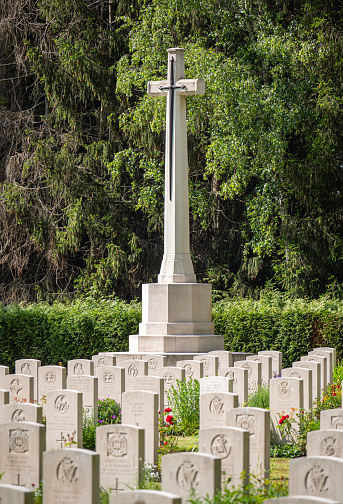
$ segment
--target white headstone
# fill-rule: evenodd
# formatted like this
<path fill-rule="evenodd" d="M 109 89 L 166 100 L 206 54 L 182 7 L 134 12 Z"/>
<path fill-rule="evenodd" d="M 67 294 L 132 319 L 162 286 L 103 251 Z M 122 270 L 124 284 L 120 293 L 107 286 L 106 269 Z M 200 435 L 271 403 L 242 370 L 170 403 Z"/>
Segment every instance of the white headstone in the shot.
<path fill-rule="evenodd" d="M 199 361 L 203 363 L 203 368 L 204 376 L 216 376 L 218 373 L 218 357 L 214 355 L 206 354 L 199 354 L 194 357 L 193 360 Z"/>
<path fill-rule="evenodd" d="M 123 367 L 111 366 L 104 367 L 96 367 L 96 375 L 98 379 L 98 395 L 99 399 L 103 399 L 110 398 L 115 400 L 119 404 L 121 404 L 122 399 L 122 394 L 125 390 L 125 370 Z"/>
<path fill-rule="evenodd" d="M 57 389 L 66 389 L 66 368 L 61 366 L 42 366 L 38 368 L 38 403 L 42 405 L 44 411 L 46 400 L 46 396 L 49 391 Z"/>
<path fill-rule="evenodd" d="M 308 411 L 312 408 L 313 404 L 312 397 L 312 370 L 308 369 L 292 367 L 293 368 L 284 368 L 282 371 L 282 377 L 293 377 L 298 378 L 303 380 L 303 405 L 304 409 Z"/>
<path fill-rule="evenodd" d="M 48 392 L 47 396 L 46 413 L 46 446 L 48 451 L 54 448 L 62 449 L 67 448 L 82 448 L 83 444 L 83 439 L 82 424 L 83 420 L 82 413 L 82 393 L 77 391 L 63 389 Z"/>
<path fill-rule="evenodd" d="M 228 410 L 238 407 L 238 395 L 231 393 L 219 392 L 212 392 L 208 393 L 200 394 L 200 428 L 204 428 L 218 426 L 226 426 L 226 414 Z"/>
<path fill-rule="evenodd" d="M 325 430 L 328 429 L 334 429 L 343 430 L 343 411 L 340 407 L 336 409 L 322 410 L 320 413 L 320 428 Z"/>
<path fill-rule="evenodd" d="M 207 496 L 212 499 L 216 493 L 221 490 L 221 459 L 216 456 L 200 453 L 188 453 L 182 452 L 162 456 L 162 491 L 173 492 L 182 497 L 182 501 L 186 503 L 192 493 L 199 497 Z"/>
<path fill-rule="evenodd" d="M 185 369 L 185 376 L 186 380 L 189 380 L 190 378 L 194 379 L 199 380 L 204 377 L 204 373 L 203 362 L 199 361 L 191 360 L 184 360 L 180 361 L 177 361 L 176 366 Z"/>
<path fill-rule="evenodd" d="M 254 394 L 257 390 L 259 385 L 261 385 L 262 379 L 262 367 L 261 362 L 255 361 L 251 361 L 243 360 L 241 361 L 237 361 L 234 363 L 234 367 L 242 368 L 248 370 L 248 394 L 250 395 Z"/>
<path fill-rule="evenodd" d="M 4 377 L 4 388 L 9 391 L 9 403 L 16 403 L 27 402 L 34 403 L 34 380 L 33 376 L 21 374 L 9 374 Z"/>
<path fill-rule="evenodd" d="M 75 375 L 73 376 L 68 376 L 67 381 L 67 386 L 69 390 L 74 390 L 78 391 L 82 393 L 82 397 L 83 411 L 86 416 L 93 419 L 96 424 L 98 420 L 98 378 L 94 376 L 88 375 Z"/>
<path fill-rule="evenodd" d="M 68 376 L 75 375 L 90 375 L 94 376 L 94 362 L 90 360 L 86 359 L 74 359 L 69 361 L 68 360 L 67 366 L 68 372 Z"/>
<path fill-rule="evenodd" d="M 99 504 L 99 454 L 87 450 L 70 448 L 72 449 L 51 450 L 44 453 L 43 458 L 43 504 L 59 504 L 63 503 L 74 504 Z"/>
<path fill-rule="evenodd" d="M 244 488 L 249 482 L 249 433 L 245 430 L 239 428 L 220 426 L 222 427 L 212 427 L 199 430 L 199 453 L 205 453 L 220 458 L 221 462 L 221 479 L 222 485 L 231 488 L 243 485 Z"/>
<path fill-rule="evenodd" d="M 279 377 L 281 376 L 282 364 L 282 352 L 274 350 L 263 350 L 265 351 L 260 351 L 259 350 L 258 355 L 264 355 L 271 356 L 272 358 L 272 377 Z"/>
<path fill-rule="evenodd" d="M 34 492 L 25 488 L 17 486 L 12 485 L 0 484 L 0 502 L 6 504 L 34 504 Z"/>
<path fill-rule="evenodd" d="M 156 490 L 134 490 L 129 492 L 123 492 L 119 494 L 112 494 L 110 497 L 110 504 L 136 504 L 140 503 L 141 504 L 145 503 L 150 504 L 181 504 L 182 500 L 181 497 L 169 492 L 164 492 Z"/>
<path fill-rule="evenodd" d="M 34 400 L 37 401 L 38 397 L 38 370 L 41 365 L 41 361 L 34 359 L 21 359 L 15 361 L 15 374 L 22 374 L 34 377 L 33 378 L 34 384 Z"/>
<path fill-rule="evenodd" d="M 29 403 L 13 403 L 0 406 L 0 420 L 2 419 L 1 423 L 20 422 L 27 422 L 38 423 L 42 424 L 42 407 L 38 405 Z"/>
<path fill-rule="evenodd" d="M 274 443 L 280 443 L 282 444 L 295 442 L 294 440 L 277 428 L 281 415 L 292 415 L 300 412 L 303 408 L 303 380 L 296 378 L 275 378 L 270 381 L 270 411 L 272 427 L 272 439 Z M 294 428 L 299 427 L 298 423 L 294 424 Z"/>
<path fill-rule="evenodd" d="M 261 362 L 261 384 L 265 386 L 268 386 L 269 382 L 272 377 L 272 357 L 268 355 L 259 355 L 261 354 L 257 355 L 248 356 L 246 360 L 248 361 Z"/>
<path fill-rule="evenodd" d="M 122 423 L 125 424 L 145 428 L 145 461 L 146 461 L 152 464 L 157 464 L 158 434 L 158 417 L 159 395 L 153 392 L 143 391 L 137 390 L 139 391 L 130 391 L 122 394 Z"/>
<path fill-rule="evenodd" d="M 334 457 L 343 458 L 343 430 L 331 429 L 321 429 L 316 431 L 311 431 L 307 433 L 307 456 L 327 456 Z"/>
<path fill-rule="evenodd" d="M 296 361 L 292 363 L 292 367 L 299 368 L 308 369 L 312 371 L 312 395 L 313 401 L 320 399 L 321 395 L 321 386 L 320 367 L 320 363 L 312 361 L 313 362 L 305 361 Z"/>
<path fill-rule="evenodd" d="M 40 424 L 25 422 L 13 422 L 0 425 L 0 442 L 1 452 L 0 465 L 1 481 L 6 484 L 24 486 L 28 489 L 38 489 L 42 475 L 41 468 L 41 464 L 42 454 L 45 449 L 45 426 Z"/>
<path fill-rule="evenodd" d="M 120 424 L 115 425 L 105 425 L 96 428 L 96 450 L 100 457 L 100 484 L 108 493 L 112 488 L 112 491 L 123 491 L 140 486 L 143 481 L 144 451 L 144 429 L 130 425 Z"/>
<path fill-rule="evenodd" d="M 219 376 L 224 376 L 231 379 L 233 382 L 233 393 L 238 395 L 238 400 L 239 406 L 245 406 L 248 401 L 248 369 L 241 368 L 237 367 L 230 367 L 226 368 L 221 368 L 218 372 Z"/>

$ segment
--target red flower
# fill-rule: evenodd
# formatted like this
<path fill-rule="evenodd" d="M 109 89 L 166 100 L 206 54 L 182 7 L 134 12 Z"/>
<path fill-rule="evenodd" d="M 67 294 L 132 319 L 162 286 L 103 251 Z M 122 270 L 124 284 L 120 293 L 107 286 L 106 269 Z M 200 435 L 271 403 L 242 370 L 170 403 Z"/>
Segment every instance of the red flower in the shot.
<path fill-rule="evenodd" d="M 333 396 L 336 396 L 337 395 L 336 392 L 333 392 Z"/>
<path fill-rule="evenodd" d="M 166 440 L 164 443 L 164 445 L 165 447 L 168 443 Z"/>
<path fill-rule="evenodd" d="M 279 421 L 280 426 L 283 422 L 283 418 L 282 417 Z"/>
<path fill-rule="evenodd" d="M 287 415 L 286 414 L 285 419 L 288 419 L 289 417 L 289 415 Z"/>
<path fill-rule="evenodd" d="M 173 425 L 173 416 L 169 415 L 166 417 L 166 422 L 170 424 L 171 425 Z"/>
<path fill-rule="evenodd" d="M 165 408 L 164 411 L 164 413 L 169 413 L 173 410 L 172 409 L 168 407 L 169 408 Z"/>

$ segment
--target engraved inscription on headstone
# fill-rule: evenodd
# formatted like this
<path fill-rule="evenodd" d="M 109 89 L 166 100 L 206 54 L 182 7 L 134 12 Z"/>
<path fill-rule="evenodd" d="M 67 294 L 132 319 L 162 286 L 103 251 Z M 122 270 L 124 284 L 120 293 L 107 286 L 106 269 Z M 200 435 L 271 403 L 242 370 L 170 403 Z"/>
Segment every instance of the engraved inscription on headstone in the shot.
<path fill-rule="evenodd" d="M 212 441 L 211 444 L 211 451 L 212 455 L 216 456 L 222 459 L 228 457 L 231 451 L 231 447 L 228 440 L 226 436 L 222 434 L 218 434 L 220 435 L 215 436 Z"/>
<path fill-rule="evenodd" d="M 65 414 L 69 409 L 69 402 L 65 395 L 59 395 L 56 399 L 54 403 L 54 407 L 55 409 L 58 413 Z"/>
<path fill-rule="evenodd" d="M 291 395 L 291 387 L 288 381 L 281 381 L 278 385 L 277 391 L 278 395 L 281 399 L 288 399 Z"/>
<path fill-rule="evenodd" d="M 29 440 L 28 431 L 24 429 L 14 429 L 9 431 L 9 452 L 12 453 L 10 452 L 21 453 L 19 454 L 25 453 L 29 451 Z"/>
<path fill-rule="evenodd" d="M 224 402 L 218 397 L 216 397 L 210 402 L 209 407 L 209 409 L 210 413 L 216 415 L 220 415 L 224 414 L 225 410 Z"/>
<path fill-rule="evenodd" d="M 319 465 L 314 465 L 307 473 L 305 476 L 305 487 L 308 492 L 318 494 L 322 494 L 326 493 L 329 489 L 329 475 L 325 472 L 324 468 Z"/>
<path fill-rule="evenodd" d="M 29 363 L 25 362 L 24 362 L 21 367 L 21 374 L 31 375 L 32 374 L 31 372 L 31 368 Z"/>
<path fill-rule="evenodd" d="M 194 490 L 198 487 L 199 483 L 199 474 L 198 470 L 192 462 L 186 461 L 181 464 L 177 470 L 176 475 L 177 484 L 184 488 L 184 489 L 189 491 Z"/>
<path fill-rule="evenodd" d="M 57 480 L 64 484 L 68 486 L 74 482 L 78 481 L 78 467 L 70 457 L 64 457 L 58 465 L 57 467 L 56 474 Z"/>
<path fill-rule="evenodd" d="M 341 448 L 337 442 L 336 438 L 332 436 L 327 436 L 322 439 L 320 443 L 319 452 L 320 452 L 320 456 L 328 456 L 341 457 Z"/>
<path fill-rule="evenodd" d="M 127 455 L 127 435 L 121 432 L 121 433 L 116 432 L 114 433 L 108 433 L 107 438 L 107 457 L 122 457 Z"/>

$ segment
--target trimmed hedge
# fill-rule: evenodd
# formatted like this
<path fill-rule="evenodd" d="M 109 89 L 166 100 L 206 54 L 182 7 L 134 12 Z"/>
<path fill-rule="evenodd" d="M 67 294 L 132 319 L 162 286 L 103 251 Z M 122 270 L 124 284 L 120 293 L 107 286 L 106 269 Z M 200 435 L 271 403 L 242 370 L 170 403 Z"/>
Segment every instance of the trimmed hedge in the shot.
<path fill-rule="evenodd" d="M 239 299 L 235 300 L 225 300 L 218 302 L 213 305 L 212 315 L 216 334 L 224 334 L 225 348 L 232 351 L 258 352 L 260 350 L 280 350 L 283 355 L 283 367 L 291 366 L 291 363 L 297 360 L 315 347 L 322 346 L 329 346 L 337 348 L 337 358 L 343 358 L 343 302 L 325 299 L 310 301 L 301 299 L 291 300 L 277 295 L 257 301 Z"/>
<path fill-rule="evenodd" d="M 136 334 L 141 317 L 141 304 L 137 302 L 128 304 L 122 301 L 98 300 L 89 299 L 71 302 L 67 304 L 55 303 L 51 306 L 41 303 L 24 306 L 12 305 L 0 308 L 0 364 L 9 366 L 13 373 L 15 359 L 30 358 L 40 359 L 43 365 L 61 363 L 65 365 L 71 358 L 89 358 L 100 351 L 128 351 L 129 334 Z M 228 299 L 214 303 L 212 313 L 216 334 L 223 334 L 226 350 L 254 352 L 267 349 L 281 350 L 283 354 L 283 366 L 287 366 L 316 346 L 334 346 L 337 350 L 338 358 L 343 358 L 343 302 L 327 300 L 311 301 L 285 299 L 277 294 L 272 297 L 258 301 Z"/>
<path fill-rule="evenodd" d="M 51 306 L 44 303 L 39 303 L 25 306 L 12 305 L 0 308 L 0 364 L 9 366 L 13 373 L 15 359 L 28 358 L 40 359 L 43 365 L 61 363 L 66 366 L 67 361 L 74 358 L 89 358 L 101 351 L 128 351 L 128 338 L 130 334 L 136 334 L 141 317 L 141 308 L 140 303 L 126 303 L 121 301 L 97 300 L 89 300 L 77 301 L 67 304 L 55 303 Z"/>

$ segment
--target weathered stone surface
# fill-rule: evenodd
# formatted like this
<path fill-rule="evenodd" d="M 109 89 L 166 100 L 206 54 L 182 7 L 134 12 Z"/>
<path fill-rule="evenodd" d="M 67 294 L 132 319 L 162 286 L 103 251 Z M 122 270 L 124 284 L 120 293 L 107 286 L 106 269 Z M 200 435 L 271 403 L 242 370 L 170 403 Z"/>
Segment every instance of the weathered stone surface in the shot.
<path fill-rule="evenodd" d="M 6 504 L 34 504 L 34 492 L 25 488 L 12 485 L 0 484 L 0 502 Z"/>
<path fill-rule="evenodd" d="M 38 405 L 29 403 L 13 403 L 0 406 L 0 420 L 2 419 L 1 423 L 20 422 L 29 422 L 42 424 L 42 407 Z"/>
<path fill-rule="evenodd" d="M 182 500 L 181 497 L 169 492 L 166 492 L 154 490 L 132 490 L 134 491 L 123 492 L 119 494 L 112 494 L 110 497 L 110 504 L 181 504 Z"/>
<path fill-rule="evenodd" d="M 273 350 L 263 350 L 265 351 L 260 351 L 259 350 L 258 355 L 264 355 L 271 356 L 272 358 L 272 376 L 273 378 L 282 376 L 281 375 L 282 365 L 282 352 Z"/>
<path fill-rule="evenodd" d="M 122 394 L 125 390 L 125 370 L 123 367 L 113 366 L 107 366 L 105 367 L 97 367 L 95 371 L 98 379 L 98 398 L 103 400 L 108 397 L 115 400 L 120 405 L 122 401 Z"/>
<path fill-rule="evenodd" d="M 218 372 L 219 376 L 224 376 L 233 380 L 233 388 L 232 392 L 238 395 L 238 400 L 239 406 L 245 406 L 248 401 L 248 369 L 245 369 L 237 367 L 230 367 L 226 368 L 220 368 Z"/>
<path fill-rule="evenodd" d="M 1 481 L 6 484 L 24 486 L 30 490 L 39 488 L 39 486 L 42 474 L 41 470 L 42 464 L 42 454 L 45 449 L 45 426 L 40 424 L 25 422 L 13 422 L 0 425 L 0 445 L 1 449 L 0 468 L 2 475 Z"/>
<path fill-rule="evenodd" d="M 200 394 L 200 427 L 203 428 L 218 426 L 226 426 L 226 412 L 231 409 L 238 407 L 238 396 L 232 393 L 218 392 L 212 393 L 208 393 Z"/>
<path fill-rule="evenodd" d="M 128 425 L 132 425 L 146 429 L 145 430 L 145 461 L 153 464 L 157 464 L 158 434 L 158 412 L 159 398 L 158 394 L 151 392 L 138 390 L 140 391 L 131 391 L 123 393 L 122 398 L 122 423 Z"/>
<path fill-rule="evenodd" d="M 184 368 L 185 370 L 185 376 L 186 380 L 189 380 L 190 378 L 194 379 L 199 380 L 204 377 L 203 362 L 194 360 L 183 360 L 176 363 L 177 367 Z"/>
<path fill-rule="evenodd" d="M 96 450 L 100 457 L 100 485 L 107 491 L 125 491 L 139 486 L 143 480 L 144 452 L 145 448 L 144 443 L 144 429 L 130 425 L 120 424 L 114 425 L 97 426 L 96 433 Z"/>
<path fill-rule="evenodd" d="M 282 438 L 282 431 L 277 428 L 281 415 L 287 415 L 291 416 L 295 412 L 299 412 L 303 407 L 303 381 L 298 378 L 288 378 L 275 378 L 270 381 L 270 410 L 272 430 L 272 442 L 284 444 L 294 442 L 294 439 L 284 433 Z M 296 427 L 298 423 L 293 426 Z"/>
<path fill-rule="evenodd" d="M 205 354 L 201 354 L 197 355 L 192 359 L 198 361 L 199 361 L 203 363 L 203 369 L 204 375 L 205 377 L 216 376 L 218 373 L 218 357 L 214 355 L 210 355 L 209 353 Z"/>
<path fill-rule="evenodd" d="M 226 425 L 246 429 L 249 433 L 249 473 L 263 479 L 269 479 L 270 463 L 270 411 L 261 408 L 245 407 L 241 407 L 229 410 L 226 412 Z"/>
<path fill-rule="evenodd" d="M 11 374 L 4 376 L 4 389 L 9 390 L 9 403 L 18 403 L 25 402 L 34 403 L 34 380 L 33 376 L 21 374 Z"/>
<path fill-rule="evenodd" d="M 343 430 L 331 429 L 320 429 L 320 430 L 308 432 L 307 435 L 307 456 L 331 456 L 341 458 L 343 458 Z"/>
<path fill-rule="evenodd" d="M 343 430 L 343 411 L 340 407 L 336 409 L 322 410 L 320 413 L 320 428 L 324 430 L 328 429 L 332 429 Z"/>
<path fill-rule="evenodd" d="M 212 427 L 203 429 L 201 428 L 199 432 L 199 453 L 205 453 L 220 458 L 221 462 L 221 478 L 222 486 L 228 486 L 228 488 L 236 487 L 241 485 L 246 486 L 249 482 L 249 434 L 246 430 L 239 428 L 221 426 L 223 427 Z"/>
<path fill-rule="evenodd" d="M 262 367 L 261 362 L 253 361 L 242 360 L 234 362 L 234 367 L 240 368 L 247 369 L 248 373 L 248 391 L 249 395 L 255 393 L 258 387 L 262 382 Z"/>
<path fill-rule="evenodd" d="M 94 363 L 92 360 L 84 359 L 74 359 L 69 361 L 68 360 L 67 366 L 68 372 L 68 376 L 75 375 L 90 375 L 94 376 Z"/>
<path fill-rule="evenodd" d="M 290 460 L 289 469 L 289 496 L 296 495 L 313 496 L 331 499 L 341 502 L 343 493 L 343 459 L 332 457 L 304 457 Z"/>
<path fill-rule="evenodd" d="M 75 447 L 82 448 L 83 444 L 82 421 L 83 423 L 82 408 L 82 393 L 77 391 L 62 389 L 48 392 L 47 396 L 46 413 L 46 446 L 48 451 L 54 448 L 61 449 Z"/>
<path fill-rule="evenodd" d="M 207 495 L 212 499 L 216 493 L 221 490 L 221 459 L 212 455 L 200 453 L 188 453 L 183 452 L 162 456 L 162 491 L 173 492 L 182 497 L 182 501 L 185 503 L 193 490 L 196 496 L 203 496 Z"/>
<path fill-rule="evenodd" d="M 282 377 L 293 377 L 298 378 L 303 380 L 303 405 L 304 409 L 308 411 L 312 408 L 313 404 L 312 397 L 312 372 L 310 369 L 291 367 L 293 368 L 284 368 L 282 371 Z"/>
<path fill-rule="evenodd" d="M 41 361 L 34 359 L 21 359 L 15 361 L 15 374 L 22 374 L 34 377 L 33 378 L 34 384 L 33 386 L 34 388 L 34 400 L 37 401 L 38 397 L 38 370 L 41 365 Z"/>
<path fill-rule="evenodd" d="M 44 453 L 43 458 L 43 504 L 59 504 L 63 503 L 74 504 L 99 504 L 99 454 L 87 450 L 71 448 L 71 449 L 52 450 Z"/>
<path fill-rule="evenodd" d="M 216 376 L 212 376 L 208 377 L 204 377 L 199 380 L 200 386 L 200 394 L 211 392 L 233 392 L 233 381 L 230 377 Z"/>
<path fill-rule="evenodd" d="M 319 362 L 301 361 L 296 361 L 292 363 L 292 367 L 298 368 L 309 369 L 312 371 L 312 395 L 313 401 L 320 399 L 321 395 L 321 380 L 320 373 L 321 367 Z"/>

